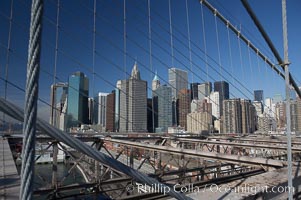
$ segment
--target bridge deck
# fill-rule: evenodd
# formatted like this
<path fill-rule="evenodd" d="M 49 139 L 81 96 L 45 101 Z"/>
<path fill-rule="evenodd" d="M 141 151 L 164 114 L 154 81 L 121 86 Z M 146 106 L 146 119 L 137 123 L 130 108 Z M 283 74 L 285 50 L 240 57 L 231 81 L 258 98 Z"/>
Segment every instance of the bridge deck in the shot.
<path fill-rule="evenodd" d="M 287 167 L 268 172 L 232 182 L 227 184 L 223 184 L 218 186 L 213 184 L 209 185 L 205 188 L 201 188 L 199 191 L 195 186 L 193 193 L 186 195 L 194 199 L 204 200 L 211 199 L 229 199 L 233 200 L 246 199 L 273 199 L 286 200 L 288 195 L 287 176 Z M 301 179 L 301 174 L 299 166 L 295 166 L 291 169 L 293 170 L 293 175 L 294 199 L 300 199 Z"/>
<path fill-rule="evenodd" d="M 12 153 L 9 146 L 8 141 L 2 138 L 0 138 L 0 163 L 1 161 L 0 168 L 0 199 L 19 199 L 20 185 L 20 177 L 19 175 L 12 156 Z"/>

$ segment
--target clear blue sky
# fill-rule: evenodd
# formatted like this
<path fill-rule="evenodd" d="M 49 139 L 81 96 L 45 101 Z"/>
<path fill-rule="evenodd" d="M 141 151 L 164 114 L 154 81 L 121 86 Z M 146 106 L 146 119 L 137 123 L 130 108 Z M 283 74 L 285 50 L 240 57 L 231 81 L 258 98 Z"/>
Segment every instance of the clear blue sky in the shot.
<path fill-rule="evenodd" d="M 118 79 L 123 79 L 128 76 L 124 73 L 123 32 L 123 1 L 97 0 L 97 6 L 96 33 L 95 81 L 94 88 L 92 83 L 93 23 L 93 0 L 80 0 L 78 1 L 61 1 L 61 7 L 59 20 L 60 27 L 58 44 L 59 50 L 57 64 L 57 81 L 66 82 L 71 72 L 82 71 L 90 78 L 90 96 L 99 92 L 109 92 L 113 89 Z M 168 0 L 151 0 L 152 55 L 152 70 L 149 60 L 148 21 L 147 0 L 127 0 L 126 4 L 127 14 L 127 53 L 126 72 L 129 74 L 136 58 L 142 79 L 147 80 L 150 88 L 154 72 L 157 71 L 162 83 L 168 80 L 167 70 L 172 66 L 172 61 L 170 43 L 168 5 Z M 192 67 L 190 66 L 185 5 L 185 0 L 171 0 L 174 53 L 174 67 L 181 68 L 189 72 L 189 81 L 200 82 L 224 79 L 220 75 L 219 58 L 214 16 L 210 13 L 206 7 L 203 8 L 207 53 L 207 61 L 210 66 L 206 66 L 205 62 L 201 8 L 198 0 L 188 0 L 189 17 L 192 59 Z M 230 97 L 253 98 L 249 92 L 258 89 L 264 89 L 264 97 L 271 97 L 276 93 L 284 94 L 284 81 L 273 72 L 250 49 L 250 58 L 248 47 L 241 41 L 241 58 L 237 37 L 230 31 L 230 41 L 232 60 L 230 58 L 227 29 L 221 22 L 217 20 L 221 65 L 238 80 L 235 80 L 222 70 L 222 75 L 226 77 L 227 81 L 235 85 L 238 90 L 230 84 Z M 22 88 L 25 86 L 28 39 L 29 35 L 30 7 L 30 1 L 14 0 L 12 29 L 11 34 L 11 51 L 9 59 L 8 80 Z M 53 82 L 55 43 L 56 0 L 45 0 L 40 82 L 40 97 L 49 103 L 50 86 Z M 232 0 L 222 1 L 210 0 L 209 2 L 213 5 L 248 37 L 255 45 L 271 59 L 276 62 L 274 58 L 239 0 Z M 282 24 L 281 11 L 281 0 L 253 0 L 249 2 L 281 55 L 283 56 Z M 297 0 L 287 0 L 288 22 L 289 58 L 291 64 L 290 69 L 300 86 L 301 64 L 301 27 L 299 23 L 301 2 Z M 0 77 L 4 78 L 7 54 L 7 49 L 9 25 L 10 6 L 11 0 L 0 1 Z M 24 94 L 12 86 L 8 86 L 8 98 L 21 105 L 24 100 Z M 0 95 L 4 97 L 4 82 L 0 80 Z M 47 106 L 41 104 L 40 113 L 47 115 Z M 239 80 L 249 91 L 238 85 Z"/>

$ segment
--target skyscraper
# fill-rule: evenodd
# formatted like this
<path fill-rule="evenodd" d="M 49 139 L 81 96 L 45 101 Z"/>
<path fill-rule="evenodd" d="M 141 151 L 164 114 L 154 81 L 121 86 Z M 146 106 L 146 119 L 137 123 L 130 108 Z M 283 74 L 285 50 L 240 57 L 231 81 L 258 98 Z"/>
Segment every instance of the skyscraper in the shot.
<path fill-rule="evenodd" d="M 265 101 L 264 112 L 271 117 L 275 117 L 275 104 L 273 100 L 274 99 L 269 98 L 266 98 Z"/>
<path fill-rule="evenodd" d="M 241 120 L 242 126 L 241 124 L 242 129 L 242 133 L 252 133 L 255 131 L 255 127 L 256 123 L 255 124 L 256 118 L 256 111 L 255 107 L 251 102 L 250 100 L 241 99 L 240 101 L 241 109 Z"/>
<path fill-rule="evenodd" d="M 275 94 L 273 98 L 273 103 L 275 104 L 283 101 L 283 98 L 281 94 Z"/>
<path fill-rule="evenodd" d="M 97 106 L 95 105 L 94 104 L 94 98 L 90 97 L 88 99 L 88 114 L 89 112 L 88 118 L 89 122 L 87 123 L 92 124 L 94 123 L 94 114 L 95 116 L 94 112 L 95 112 L 94 106 Z"/>
<path fill-rule="evenodd" d="M 186 89 L 181 89 L 178 94 L 178 108 L 179 124 L 180 126 L 185 128 L 186 131 L 187 129 L 187 114 L 190 113 L 190 94 L 190 90 Z"/>
<path fill-rule="evenodd" d="M 219 92 L 211 92 L 209 99 L 209 103 L 213 104 L 212 105 L 212 115 L 217 119 L 221 118 L 220 117 L 220 99 L 219 95 L 220 96 Z"/>
<path fill-rule="evenodd" d="M 160 81 L 157 75 L 157 72 L 156 72 L 152 82 L 152 91 L 155 91 L 160 85 Z"/>
<path fill-rule="evenodd" d="M 107 95 L 106 108 L 106 131 L 114 132 L 115 130 L 115 90 L 111 93 Z"/>
<path fill-rule="evenodd" d="M 241 108 L 240 99 L 229 99 L 223 101 L 223 107 L 224 111 L 223 120 L 223 129 L 224 133 L 241 133 L 242 131 L 242 125 Z"/>
<path fill-rule="evenodd" d="M 114 127 L 116 132 L 119 132 L 120 126 L 120 94 L 121 84 L 121 80 L 118 80 L 116 84 L 115 93 L 115 125 Z"/>
<path fill-rule="evenodd" d="M 217 81 L 219 82 L 214 82 L 214 90 L 215 92 L 219 92 L 219 98 L 220 114 L 222 117 L 223 113 L 223 100 L 229 99 L 229 84 L 225 81 Z"/>
<path fill-rule="evenodd" d="M 142 132 L 147 131 L 147 82 L 142 80 L 141 80 L 139 71 L 136 62 L 133 67 L 130 79 L 124 80 L 121 81 L 120 98 L 120 131 L 129 132 Z"/>
<path fill-rule="evenodd" d="M 254 101 L 258 101 L 263 102 L 264 99 L 263 94 L 263 90 L 254 90 Z"/>
<path fill-rule="evenodd" d="M 198 91 L 198 85 L 199 87 L 200 83 L 190 83 L 191 98 L 191 100 L 195 99 L 195 100 L 199 99 L 198 94 L 199 96 Z"/>
<path fill-rule="evenodd" d="M 286 123 L 286 103 L 284 102 L 280 102 L 275 105 L 275 116 L 277 124 L 277 128 L 283 129 L 284 127 L 285 129 Z M 292 102 L 294 102 L 293 100 Z"/>
<path fill-rule="evenodd" d="M 200 101 L 201 99 L 201 102 L 204 98 L 209 96 L 212 90 L 212 83 L 210 82 L 205 82 L 207 83 L 203 83 L 198 86 L 198 97 Z"/>
<path fill-rule="evenodd" d="M 155 132 L 155 127 L 157 126 L 158 120 L 157 115 L 156 115 L 157 113 L 157 109 L 155 112 L 155 108 L 154 110 L 153 105 L 155 105 L 155 101 L 158 100 L 154 97 L 152 98 L 148 98 L 147 101 L 147 131 L 151 133 Z"/>
<path fill-rule="evenodd" d="M 102 125 L 100 126 L 105 127 L 106 125 L 106 114 L 107 106 L 106 108 L 107 102 L 107 95 L 108 97 L 109 93 L 103 93 L 99 92 L 97 97 L 95 97 L 94 113 L 96 114 L 94 116 L 95 120 L 95 124 Z"/>
<path fill-rule="evenodd" d="M 69 77 L 68 86 L 68 101 L 67 106 L 68 120 L 67 127 L 69 128 L 78 126 L 82 124 L 87 124 L 89 120 L 88 119 L 88 106 L 89 84 L 89 79 L 81 72 L 76 72 Z"/>
<path fill-rule="evenodd" d="M 50 99 L 51 103 L 50 118 L 50 124 L 58 128 L 60 127 L 60 121 L 61 115 L 67 115 L 67 113 L 63 112 L 63 107 L 67 104 L 66 101 L 68 90 L 68 84 L 66 83 L 58 83 L 51 85 L 51 90 Z"/>
<path fill-rule="evenodd" d="M 253 104 L 255 108 L 256 112 L 257 117 L 258 116 L 262 114 L 263 112 L 263 106 L 262 102 L 258 101 L 254 101 Z"/>
<path fill-rule="evenodd" d="M 154 95 L 157 97 L 158 111 L 157 109 L 158 115 L 158 125 L 156 128 L 156 132 L 166 132 L 169 126 L 172 126 L 172 88 L 166 85 L 162 85 L 155 91 Z"/>
<path fill-rule="evenodd" d="M 169 84 L 171 85 L 172 89 L 172 95 L 175 100 L 178 96 L 178 92 L 182 89 L 187 89 L 188 83 L 188 75 L 187 71 L 186 71 L 179 69 L 175 68 L 171 68 L 168 70 Z"/>

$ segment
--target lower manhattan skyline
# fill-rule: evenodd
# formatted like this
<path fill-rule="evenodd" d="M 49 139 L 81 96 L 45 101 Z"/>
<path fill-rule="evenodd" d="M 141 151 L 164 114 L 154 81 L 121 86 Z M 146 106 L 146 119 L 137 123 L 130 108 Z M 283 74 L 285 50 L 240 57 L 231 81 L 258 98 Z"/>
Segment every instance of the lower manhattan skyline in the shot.
<path fill-rule="evenodd" d="M 96 11 L 106 6 L 107 11 L 96 13 L 96 25 L 94 70 L 95 74 L 93 79 L 93 14 L 92 10 L 93 4 L 87 3 L 82 11 L 90 14 L 78 19 L 78 26 L 83 27 L 80 32 L 75 30 L 75 25 L 71 18 L 75 15 L 71 12 L 81 6 L 83 2 L 76 2 L 72 5 L 68 5 L 61 2 L 61 16 L 59 21 L 57 63 L 54 64 L 56 35 L 55 31 L 56 15 L 56 5 L 52 2 L 46 2 L 47 6 L 45 10 L 43 36 L 47 50 L 43 51 L 41 59 L 42 64 L 41 71 L 40 96 L 49 103 L 49 86 L 53 81 L 54 71 L 52 66 L 56 65 L 56 82 L 66 82 L 69 75 L 76 71 L 82 71 L 90 78 L 89 95 L 94 96 L 99 92 L 111 92 L 117 80 L 121 80 L 129 76 L 132 65 L 135 61 L 139 64 L 142 78 L 150 84 L 156 71 L 162 82 L 168 83 L 167 69 L 174 67 L 187 71 L 189 83 L 226 80 L 232 92 L 231 96 L 251 99 L 251 91 L 259 89 L 265 90 L 265 97 L 272 97 L 277 93 L 284 95 L 283 81 L 262 61 L 257 59 L 255 53 L 251 52 L 244 43 L 238 42 L 236 37 L 230 33 L 230 45 L 228 44 L 227 29 L 217 20 L 219 46 L 217 42 L 214 19 L 206 9 L 193 9 L 196 2 L 188 4 L 189 14 L 190 42 L 190 48 L 187 40 L 181 40 L 182 37 L 187 36 L 187 23 L 185 13 L 185 2 L 171 2 L 171 13 L 180 13 L 173 17 L 171 22 L 173 34 L 173 52 L 171 48 L 168 24 L 170 23 L 168 14 L 160 11 L 168 8 L 168 3 L 164 2 L 159 7 L 157 1 L 151 1 L 151 15 L 152 19 L 151 24 L 152 50 L 151 65 L 149 55 L 149 36 L 147 15 L 145 13 L 145 20 L 139 19 L 135 20 L 135 16 L 143 17 L 141 9 L 147 8 L 147 3 L 128 3 L 126 21 L 126 58 L 124 58 L 124 27 L 122 15 L 110 16 L 110 11 L 116 13 L 123 8 L 123 4 L 119 3 L 114 7 L 108 3 L 98 3 Z M 11 46 L 12 52 L 9 64 L 20 70 L 9 69 L 7 75 L 13 79 L 17 78 L 24 81 L 24 76 L 19 75 L 25 70 L 25 59 L 20 50 L 26 51 L 27 45 L 23 41 L 24 36 L 19 36 L 20 42 L 13 42 Z M 237 18 L 229 17 L 237 27 L 249 37 L 250 27 L 256 30 L 246 13 L 238 12 L 242 5 L 234 3 L 227 5 L 216 4 L 217 8 L 222 11 L 231 6 L 239 14 L 241 22 L 237 24 Z M 26 31 L 19 23 L 21 17 L 29 11 L 29 4 L 24 3 L 18 4 L 14 3 L 13 8 L 15 17 L 12 26 L 11 33 L 17 37 L 21 29 Z M 288 17 L 288 24 L 293 30 L 289 36 L 295 41 L 300 26 L 294 26 L 290 14 L 296 12 L 293 8 Z M 293 44 L 288 47 L 292 49 L 290 55 L 292 73 L 297 69 L 298 59 L 294 59 L 297 46 Z M 271 34 L 271 38 L 278 48 L 282 50 L 281 34 Z M 281 28 L 281 20 L 279 15 L 278 22 L 268 28 L 268 33 L 273 32 L 277 28 Z M 2 47 L 1 72 L 5 74 L 5 49 Z M 245 86 L 251 86 L 248 92 L 243 88 L 237 89 L 232 85 L 236 85 L 239 80 Z M 256 45 L 260 36 L 257 30 L 250 37 Z M 259 9 L 258 14 L 264 24 L 273 16 L 268 14 L 262 18 Z M 3 6 L 3 14 L 9 15 L 9 3 L 5 2 Z M 0 33 L 3 39 L 2 44 L 6 44 L 8 35 L 3 29 Z M 271 58 L 271 53 L 267 52 L 267 47 L 259 45 L 258 48 Z M 8 92 L 8 96 L 13 96 L 20 91 Z M 294 8 L 295 2 L 293 1 L 287 5 Z M 251 25 L 246 29 L 238 24 Z M 148 96 L 151 96 L 151 89 L 148 87 Z M 22 4 L 24 4 L 24 11 L 20 12 Z M 279 5 L 275 4 L 275 9 L 280 10 Z M 14 98 L 17 102 L 22 102 L 22 99 Z M 271 77 L 269 82 L 265 80 L 267 76 Z M 178 22 L 181 17 L 182 28 Z M 45 110 L 47 106 L 43 105 L 41 109 Z M 108 20 L 116 23 L 108 24 Z M 4 92 L 4 84 L 0 91 Z M 223 66 L 220 70 L 219 61 Z M 255 1 L 252 6 L 258 6 Z M 203 55 L 206 49 L 207 56 Z M 230 46 L 232 59 L 230 59 Z M 269 3 L 263 3 L 263 7 Z M 234 79 L 230 74 L 234 74 Z M 220 52 L 218 56 L 218 47 Z M 141 45 L 137 44 L 138 40 Z M 241 54 L 239 50 L 240 44 Z"/>

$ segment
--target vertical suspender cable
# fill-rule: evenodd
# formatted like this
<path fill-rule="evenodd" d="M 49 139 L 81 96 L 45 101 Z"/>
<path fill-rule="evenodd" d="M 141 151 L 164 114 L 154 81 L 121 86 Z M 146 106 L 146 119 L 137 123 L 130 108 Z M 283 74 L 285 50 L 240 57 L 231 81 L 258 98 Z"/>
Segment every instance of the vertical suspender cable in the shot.
<path fill-rule="evenodd" d="M 124 47 L 124 66 L 125 80 L 127 77 L 127 72 L 126 74 L 127 70 L 126 68 L 127 54 L 127 43 L 126 39 L 127 41 L 126 26 L 126 0 L 124 0 L 123 11 L 123 22 L 124 28 L 123 26 L 124 30 L 123 35 L 124 45 L 123 43 Z"/>
<path fill-rule="evenodd" d="M 8 70 L 10 59 L 10 54 L 11 48 L 10 50 L 11 42 L 11 38 L 12 26 L 13 10 L 13 6 L 14 0 L 11 0 L 10 12 L 9 25 L 8 41 L 7 48 L 6 56 L 5 73 L 5 81 L 4 96 L 5 100 L 7 98 L 7 94 L 8 80 Z M 5 115 L 3 112 L 3 119 L 5 122 Z"/>
<path fill-rule="evenodd" d="M 54 69 L 53 80 L 52 107 L 51 106 L 53 116 L 51 116 L 51 121 L 53 126 L 57 127 L 57 123 L 56 114 L 57 111 L 56 106 L 56 99 L 57 101 L 56 94 L 56 85 L 55 87 L 57 72 L 57 68 L 58 48 L 58 44 L 59 30 L 59 26 L 60 6 L 60 0 L 57 0 L 57 7 L 56 26 L 56 32 L 55 51 Z M 58 149 L 57 142 L 53 142 L 53 151 L 52 176 L 52 185 L 54 189 L 57 189 L 57 163 Z"/>
<path fill-rule="evenodd" d="M 287 120 L 286 124 L 287 128 L 287 149 L 288 169 L 288 189 L 289 187 L 288 195 L 288 199 L 291 200 L 293 199 L 293 193 L 292 172 L 292 160 L 291 139 L 291 133 L 290 104 L 290 89 L 289 70 L 288 49 L 287 27 L 286 4 L 286 0 L 282 0 L 282 13 L 283 33 L 284 54 L 284 62 L 283 64 L 285 69 L 285 73 L 286 93 L 286 116 Z"/>
<path fill-rule="evenodd" d="M 57 8 L 56 25 L 56 32 L 55 45 L 55 49 L 54 66 L 53 81 L 53 85 L 51 98 L 52 104 L 51 111 L 52 109 L 51 116 L 51 121 L 50 121 L 52 125 L 57 126 L 56 113 L 57 112 L 56 107 L 56 87 L 55 85 L 57 77 L 57 69 L 58 51 L 58 47 L 59 29 L 59 24 L 60 6 L 60 0 L 58 0 L 57 3 Z"/>
<path fill-rule="evenodd" d="M 240 39 L 240 33 L 239 33 L 237 38 L 238 42 L 239 51 L 240 61 L 241 68 L 243 76 L 244 81 L 245 80 L 245 76 L 243 66 L 242 53 Z"/>
<path fill-rule="evenodd" d="M 35 138 L 37 115 L 38 86 L 39 77 L 41 45 L 42 25 L 43 0 L 32 0 L 31 14 L 30 33 L 28 53 L 27 76 L 26 84 L 25 103 L 24 115 L 23 132 L 24 135 L 23 140 L 22 157 L 21 176 L 21 180 L 20 199 L 24 200 L 27 199 L 32 199 L 33 190 L 34 170 L 35 146 Z"/>
<path fill-rule="evenodd" d="M 176 67 L 174 65 L 174 58 L 173 43 L 173 36 L 172 23 L 172 19 L 171 6 L 171 2 L 170 0 L 168 1 L 169 11 L 169 21 L 170 35 L 170 39 L 171 51 L 171 55 L 172 67 Z"/>
<path fill-rule="evenodd" d="M 232 82 L 233 86 L 235 84 L 234 79 L 234 75 L 233 77 L 234 73 L 233 64 L 232 51 L 230 37 L 229 24 L 227 24 L 227 32 L 228 44 L 229 50 L 230 64 L 232 76 Z"/>
<path fill-rule="evenodd" d="M 203 39 L 204 47 L 205 57 L 206 73 L 206 81 L 209 82 L 208 73 L 209 73 L 208 70 L 208 63 L 207 52 L 206 37 L 205 25 L 204 16 L 203 5 L 203 1 L 201 1 L 201 9 L 202 25 Z"/>
<path fill-rule="evenodd" d="M 95 62 L 96 44 L 96 12 L 97 0 L 94 0 L 93 18 L 93 42 L 92 46 L 93 44 L 92 63 L 92 74 L 93 72 L 92 79 L 92 97 L 93 107 L 92 109 L 94 110 L 96 105 L 94 97 L 99 95 L 95 95 Z M 91 118 L 91 124 L 94 124 L 95 119 L 94 118 L 94 113 L 93 111 Z"/>
<path fill-rule="evenodd" d="M 153 69 L 152 62 L 152 40 L 151 19 L 151 13 L 150 0 L 148 0 L 148 30 L 148 34 L 149 50 L 149 58 L 150 70 L 152 73 L 150 74 L 151 78 L 151 82 L 152 80 Z M 154 103 L 154 92 L 152 89 L 152 123 L 152 132 L 155 132 L 155 120 Z M 158 110 L 157 111 L 158 113 Z"/>
<path fill-rule="evenodd" d="M 55 55 L 54 66 L 53 83 L 54 85 L 56 82 L 57 71 L 57 67 L 58 51 L 58 46 L 59 30 L 59 24 L 60 8 L 60 0 L 57 0 L 57 8 L 56 25 L 56 33 L 55 50 Z"/>
<path fill-rule="evenodd" d="M 171 64 L 172 66 L 170 67 L 175 67 L 174 64 L 174 58 L 173 39 L 172 22 L 172 18 L 171 14 L 172 16 L 171 9 L 171 2 L 170 0 L 168 1 L 169 17 L 169 25 L 170 39 L 171 55 Z M 178 123 L 176 122 L 178 121 L 177 116 L 177 108 L 176 101 L 177 103 L 177 98 L 174 93 L 173 95 L 174 107 L 175 124 L 177 126 Z"/>
<path fill-rule="evenodd" d="M 185 4 L 186 6 L 186 16 L 187 30 L 188 40 L 189 56 L 189 60 L 190 68 L 191 72 L 192 72 L 192 58 L 191 43 L 190 30 L 189 15 L 188 0 L 186 0 Z M 191 83 L 195 82 L 194 81 L 194 75 L 195 74 L 191 73 L 192 75 L 191 76 Z M 193 91 L 191 91 L 192 93 L 192 98 L 193 100 L 195 96 L 194 92 L 194 90 L 195 89 L 191 88 Z"/>
<path fill-rule="evenodd" d="M 222 70 L 221 57 L 220 52 L 219 37 L 217 21 L 216 13 L 217 15 L 217 11 L 216 9 L 214 13 L 215 23 L 216 37 L 217 47 L 218 59 L 218 63 L 220 70 L 220 76 L 221 86 L 220 84 L 221 88 L 221 93 L 219 93 L 219 105 L 220 103 L 219 107 L 220 109 L 219 114 L 220 112 L 220 117 L 221 119 L 222 115 L 224 115 L 223 111 L 224 107 L 223 106 L 223 102 L 225 99 L 224 100 L 225 94 L 224 88 L 223 85 L 225 84 L 222 84 Z"/>
<path fill-rule="evenodd" d="M 219 37 L 218 28 L 217 21 L 216 12 L 217 12 L 216 10 L 214 14 L 215 22 L 216 38 L 217 46 L 218 58 L 218 62 L 220 69 L 220 78 L 222 82 L 222 71 L 221 67 L 222 67 L 221 61 L 220 48 L 219 41 Z"/>
<path fill-rule="evenodd" d="M 127 62 L 126 64 L 127 58 L 127 42 L 126 25 L 126 0 L 124 0 L 123 5 L 123 24 L 124 28 L 123 33 L 123 55 L 124 53 L 123 57 L 124 71 L 124 78 L 126 81 L 127 77 L 127 66 L 126 68 Z M 128 132 L 128 129 L 126 124 L 126 132 Z M 120 117 L 120 112 L 119 114 L 119 119 Z M 126 119 L 127 120 L 128 120 L 127 116 Z M 127 93 L 126 95 L 128 95 Z"/>
<path fill-rule="evenodd" d="M 248 55 L 249 63 L 251 74 L 251 79 L 254 84 L 254 79 L 252 65 L 251 54 L 250 50 L 250 46 L 248 43 Z"/>

